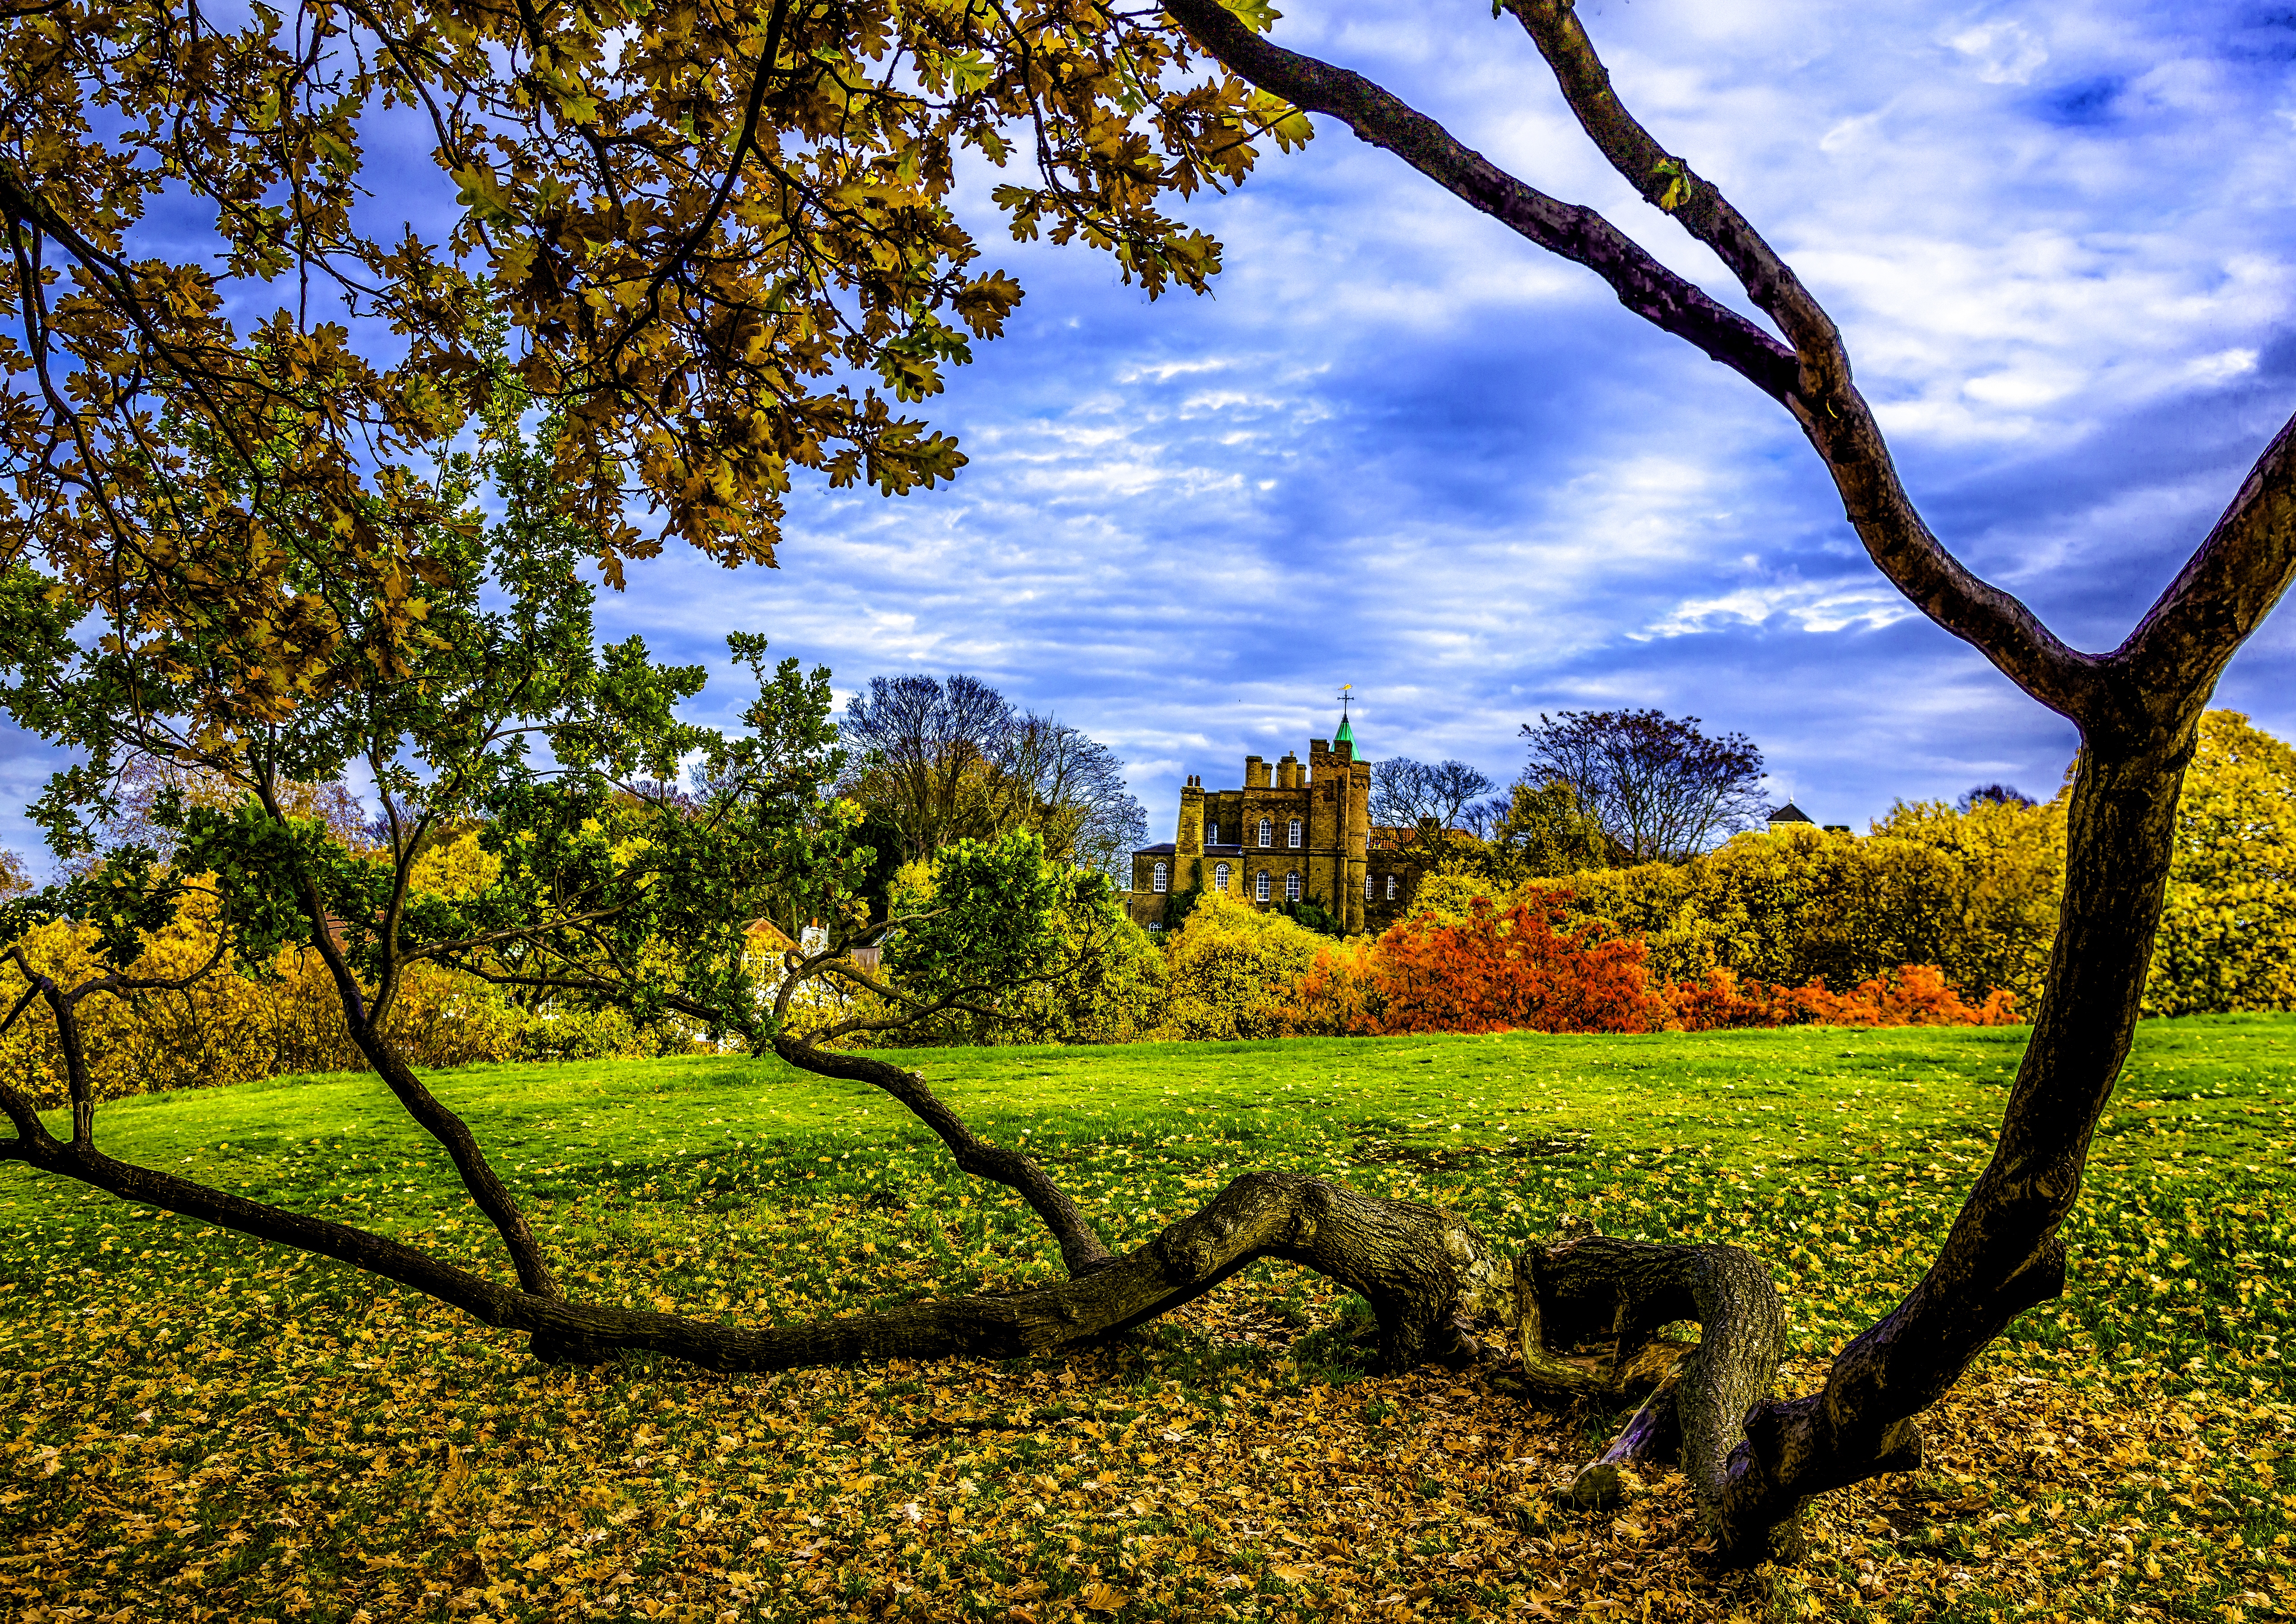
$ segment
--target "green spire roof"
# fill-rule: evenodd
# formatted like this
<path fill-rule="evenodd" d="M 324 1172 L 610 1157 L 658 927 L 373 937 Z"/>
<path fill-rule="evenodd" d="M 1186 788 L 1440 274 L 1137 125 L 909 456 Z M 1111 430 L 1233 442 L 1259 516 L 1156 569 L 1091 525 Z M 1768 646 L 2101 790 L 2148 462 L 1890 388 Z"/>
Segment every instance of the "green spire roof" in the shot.
<path fill-rule="evenodd" d="M 1352 745 L 1355 742 L 1349 720 L 1344 716 L 1335 735 L 1334 743 L 1344 742 Z"/>

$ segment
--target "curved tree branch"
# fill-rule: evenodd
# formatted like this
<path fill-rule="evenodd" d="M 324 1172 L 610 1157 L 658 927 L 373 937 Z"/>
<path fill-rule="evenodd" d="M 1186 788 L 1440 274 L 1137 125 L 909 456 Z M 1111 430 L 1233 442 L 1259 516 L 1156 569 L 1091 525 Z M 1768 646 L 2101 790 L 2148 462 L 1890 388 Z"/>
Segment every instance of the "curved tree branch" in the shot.
<path fill-rule="evenodd" d="M 1877 568 L 1934 622 L 1975 646 L 2037 701 L 2078 722 L 2087 723 L 2103 686 L 2095 676 L 2098 661 L 2063 644 L 2021 601 L 1970 572 L 1930 530 L 1903 487 L 1882 431 L 1852 378 L 1851 363 L 1837 326 L 1794 272 L 1717 188 L 1662 147 L 1621 103 L 1570 0 L 1505 0 L 1548 64 L 1574 116 L 1612 167 L 1644 198 L 1713 250 L 1795 348 L 1799 376 L 1787 405 L 1833 476 L 1849 518 Z"/>
<path fill-rule="evenodd" d="M 2215 527 L 2114 655 L 2114 662 L 2148 690 L 2207 695 L 2232 653 L 2261 623 L 2296 578 L 2296 418 L 2292 418 L 2261 455 Z"/>
<path fill-rule="evenodd" d="M 1529 186 L 1458 141 L 1439 124 L 1363 76 L 1275 45 L 1253 32 L 1217 0 L 1166 0 L 1164 7 L 1203 48 L 1229 69 L 1301 109 L 1339 119 L 1365 142 L 1386 149 L 1469 203 L 1532 242 L 1601 275 L 1631 312 L 1691 343 L 1784 404 L 1795 384 L 1795 356 L 1779 341 L 1668 268 L 1592 209 L 1562 201 Z"/>
<path fill-rule="evenodd" d="M 1553 63 L 1573 111 L 1628 181 L 1711 245 L 1794 342 L 1792 350 L 1662 266 L 1592 209 L 1562 203 L 1516 179 L 1458 142 L 1433 120 L 1360 76 L 1260 38 L 1216 0 L 1165 0 L 1164 9 L 1229 69 L 1304 109 L 1340 119 L 1361 139 L 1389 150 L 1467 202 L 1534 242 L 1602 275 L 1628 309 L 1734 369 L 1792 412 L 1836 480 L 1848 516 L 1876 565 L 1926 616 L 1977 648 L 2036 700 L 2079 722 L 2085 719 L 2101 689 L 2095 660 L 2066 646 L 2019 599 L 1971 573 L 1931 533 L 1906 495 L 1878 425 L 1853 383 L 1837 330 L 1790 270 L 1715 189 L 1663 151 L 1625 111 L 1565 0 L 1517 0 L 1513 7 Z"/>
<path fill-rule="evenodd" d="M 1076 1277 L 1107 1266 L 1111 1259 L 1103 1241 L 1067 1193 L 1029 1156 L 980 1140 L 914 1073 L 868 1055 L 824 1050 L 786 1035 L 775 1038 L 773 1049 L 787 1063 L 816 1075 L 868 1084 L 895 1099 L 939 1137 L 965 1173 L 1004 1184 L 1022 1196 L 1037 1214 L 1060 1246 L 1064 1267 Z"/>

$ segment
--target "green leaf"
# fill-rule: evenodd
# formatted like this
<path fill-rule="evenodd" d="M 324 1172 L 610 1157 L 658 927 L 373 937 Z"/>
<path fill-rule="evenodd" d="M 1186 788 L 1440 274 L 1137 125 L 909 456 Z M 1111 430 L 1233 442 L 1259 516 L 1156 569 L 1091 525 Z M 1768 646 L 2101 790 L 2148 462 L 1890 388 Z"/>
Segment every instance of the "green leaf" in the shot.
<path fill-rule="evenodd" d="M 1651 173 L 1652 180 L 1660 185 L 1658 195 L 1652 200 L 1662 210 L 1672 213 L 1690 201 L 1693 192 L 1692 182 L 1685 165 L 1679 159 L 1667 158 L 1654 166 Z"/>

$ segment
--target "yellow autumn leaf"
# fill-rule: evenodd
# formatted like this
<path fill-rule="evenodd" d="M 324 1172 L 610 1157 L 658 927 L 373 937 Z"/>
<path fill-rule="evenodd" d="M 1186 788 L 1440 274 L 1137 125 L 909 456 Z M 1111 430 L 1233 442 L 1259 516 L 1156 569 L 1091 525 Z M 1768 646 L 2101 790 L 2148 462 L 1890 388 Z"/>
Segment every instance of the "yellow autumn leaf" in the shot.
<path fill-rule="evenodd" d="M 441 1511 L 459 1498 L 468 1483 L 471 1473 L 468 1464 L 456 1446 L 450 1442 L 447 1447 L 447 1463 L 430 1504 L 434 1512 Z"/>

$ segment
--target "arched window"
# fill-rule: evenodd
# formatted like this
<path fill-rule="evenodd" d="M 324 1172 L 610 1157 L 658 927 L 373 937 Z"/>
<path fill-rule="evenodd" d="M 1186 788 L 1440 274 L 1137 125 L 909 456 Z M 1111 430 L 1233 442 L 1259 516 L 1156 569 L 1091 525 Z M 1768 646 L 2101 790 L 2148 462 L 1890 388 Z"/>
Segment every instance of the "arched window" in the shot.
<path fill-rule="evenodd" d="M 1374 878 L 1367 874 L 1364 882 L 1364 899 L 1367 904 L 1374 899 Z"/>
<path fill-rule="evenodd" d="M 1208 824 L 1206 828 L 1205 841 L 1208 847 L 1218 845 L 1218 824 L 1215 822 Z"/>
<path fill-rule="evenodd" d="M 1289 823 L 1289 846 L 1294 849 L 1300 849 L 1302 843 L 1303 828 L 1301 820 L 1293 817 Z"/>
<path fill-rule="evenodd" d="M 1398 894 L 1398 883 L 1396 876 L 1390 874 L 1386 880 L 1385 897 L 1388 901 L 1396 900 Z"/>
<path fill-rule="evenodd" d="M 1271 820 L 1264 818 L 1259 824 L 1259 843 L 1263 849 L 1273 845 Z"/>
<path fill-rule="evenodd" d="M 1162 893 L 1168 891 L 1168 866 L 1164 862 L 1159 861 L 1152 865 L 1152 889 L 1154 892 Z"/>
<path fill-rule="evenodd" d="M 1222 863 L 1216 865 L 1215 872 L 1215 886 L 1218 890 L 1224 892 L 1228 890 L 1231 872 L 1229 864 Z"/>
<path fill-rule="evenodd" d="M 1271 895 L 1270 876 L 1264 869 L 1255 876 L 1255 899 L 1263 902 L 1269 900 Z"/>
<path fill-rule="evenodd" d="M 1302 890 L 1302 877 L 1295 872 L 1286 875 L 1285 889 L 1287 900 L 1296 902 L 1300 899 Z"/>

